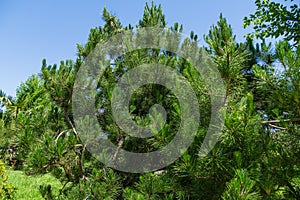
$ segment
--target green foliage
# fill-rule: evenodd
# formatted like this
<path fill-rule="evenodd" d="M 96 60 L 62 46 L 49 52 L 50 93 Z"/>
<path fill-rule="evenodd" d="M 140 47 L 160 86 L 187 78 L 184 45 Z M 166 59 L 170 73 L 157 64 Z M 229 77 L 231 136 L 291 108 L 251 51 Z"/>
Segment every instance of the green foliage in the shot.
<path fill-rule="evenodd" d="M 16 187 L 15 198 L 16 200 L 23 199 L 43 200 L 43 193 L 40 192 L 41 188 L 51 187 L 51 195 L 55 197 L 58 196 L 59 192 L 62 187 L 62 186 L 59 180 L 54 177 L 50 174 L 46 174 L 41 176 L 39 175 L 32 176 L 28 176 L 22 171 L 10 169 L 7 172 L 7 173 L 9 177 L 8 182 Z"/>
<path fill-rule="evenodd" d="M 225 18 L 223 18 L 222 13 L 216 27 L 213 25 L 210 30 L 208 35 L 205 35 L 204 38 L 209 46 L 208 51 L 212 56 L 224 81 L 226 82 L 227 86 L 226 96 L 224 100 L 224 105 L 228 97 L 229 93 L 231 93 L 232 98 L 238 99 L 241 98 L 234 95 L 243 94 L 243 87 L 244 77 L 242 71 L 246 66 L 246 64 L 249 58 L 249 54 L 246 50 L 246 46 L 243 44 L 239 44 L 235 41 L 236 37 L 233 33 L 231 26 L 227 22 Z"/>
<path fill-rule="evenodd" d="M 120 181 L 119 177 L 118 176 L 113 170 L 109 169 L 108 170 L 104 169 L 98 169 L 94 168 L 92 173 L 91 174 L 88 179 L 80 180 L 79 184 L 73 185 L 66 185 L 66 189 L 63 192 L 58 198 L 59 199 L 89 199 L 93 200 L 104 199 L 109 200 L 118 199 L 121 190 Z"/>
<path fill-rule="evenodd" d="M 165 15 L 163 14 L 161 5 L 158 6 L 158 7 L 154 4 L 153 0 L 152 3 L 151 7 L 146 3 L 142 20 L 139 21 L 139 26 L 142 27 L 158 27 L 163 28 L 166 26 Z"/>
<path fill-rule="evenodd" d="M 287 191 L 284 192 L 285 197 L 299 198 L 299 190 L 297 185 L 293 185 L 293 179 L 298 177 L 299 167 L 299 141 L 300 137 L 299 130 L 299 89 L 299 83 L 300 79 L 299 72 L 299 47 L 295 48 L 291 47 L 286 40 L 277 43 L 274 57 L 278 59 L 277 66 L 265 64 L 265 66 L 257 65 L 254 66 L 254 74 L 256 78 L 256 84 L 255 93 L 266 96 L 258 101 L 262 114 L 262 118 L 266 119 L 262 123 L 269 135 L 266 148 L 266 154 L 262 157 L 261 168 L 262 174 L 259 181 L 262 186 L 261 187 L 270 198 L 276 198 L 275 195 L 279 189 L 274 189 L 278 184 L 286 187 Z M 279 73 L 274 73 L 274 67 L 281 68 Z"/>
<path fill-rule="evenodd" d="M 276 2 L 269 0 L 255 0 L 255 4 L 257 8 L 256 12 L 248 17 L 244 17 L 244 27 L 248 26 L 253 25 L 255 32 L 251 35 L 263 39 L 269 37 L 273 37 L 277 38 L 282 35 L 287 41 L 292 41 L 297 44 L 300 40 L 300 30 L 299 26 L 300 16 L 300 12 L 299 5 L 292 0 L 285 0 L 285 2 L 290 2 L 285 4 Z"/>
<path fill-rule="evenodd" d="M 257 192 L 254 192 L 255 181 L 251 180 L 246 170 L 242 169 L 241 170 L 237 170 L 234 178 L 227 184 L 226 185 L 226 189 L 224 193 L 222 195 L 222 199 L 227 200 L 253 200 L 262 199 Z"/>
<path fill-rule="evenodd" d="M 0 159 L 0 198 L 1 200 L 5 200 L 14 199 L 15 192 L 15 188 L 7 181 L 8 179 L 8 177 L 6 173 L 5 165 Z"/>
<path fill-rule="evenodd" d="M 212 26 L 208 33 L 204 38 L 208 45 L 205 49 L 197 46 L 198 37 L 192 30 L 189 38 L 183 41 L 171 41 L 181 45 L 183 52 L 191 47 L 195 50 L 208 53 L 217 67 L 226 86 L 226 92 L 220 109 L 225 115 L 224 129 L 216 145 L 208 155 L 204 157 L 200 149 L 211 119 L 211 101 L 209 91 L 204 80 L 191 63 L 177 55 L 164 49 L 139 49 L 113 57 L 114 52 L 110 52 L 112 59 L 99 79 L 95 93 L 95 110 L 91 111 L 96 114 L 99 123 L 109 139 L 117 146 L 128 151 L 141 153 L 150 152 L 163 147 L 171 141 L 180 126 L 182 110 L 178 100 L 172 91 L 158 84 L 148 84 L 139 88 L 132 94 L 129 104 L 130 117 L 138 124 L 144 126 L 150 124 L 157 110 L 149 114 L 149 109 L 156 103 L 165 108 L 167 117 L 165 125 L 162 113 L 157 115 L 158 123 L 150 126 L 154 136 L 148 139 L 143 139 L 130 136 L 117 125 L 113 118 L 111 100 L 113 88 L 123 75 L 130 70 L 143 64 L 155 63 L 169 66 L 184 76 L 196 93 L 201 117 L 194 142 L 182 156 L 172 164 L 158 171 L 144 174 L 128 174 L 111 169 L 98 162 L 90 153 L 80 139 L 72 114 L 74 82 L 81 64 L 86 62 L 90 53 L 100 41 L 105 41 L 112 36 L 126 30 L 133 30 L 131 25 L 123 26 L 118 18 L 110 13 L 104 7 L 102 17 L 105 25 L 91 29 L 88 40 L 85 45 L 77 45 L 78 56 L 75 61 L 61 61 L 59 65 L 49 65 L 43 60 L 41 74 L 32 76 L 18 88 L 16 98 L 7 97 L 1 90 L 0 95 L 0 147 L 3 152 L 11 152 L 5 155 L 8 161 L 17 160 L 28 175 L 45 174 L 51 173 L 58 179 L 33 184 L 41 194 L 31 194 L 48 199 L 212 199 L 300 199 L 299 173 L 300 169 L 300 133 L 299 129 L 300 115 L 300 45 L 290 45 L 299 39 L 299 30 L 298 26 L 299 10 L 296 4 L 289 8 L 267 0 L 262 1 L 256 0 L 257 12 L 244 20 L 245 26 L 254 24 L 255 35 L 263 39 L 261 44 L 254 45 L 250 37 L 243 43 L 238 43 L 231 27 L 222 15 L 216 25 Z M 166 22 L 161 5 L 157 6 L 146 4 L 142 18 L 135 27 L 166 27 Z M 272 44 L 266 44 L 264 38 L 270 36 L 284 36 L 285 39 L 277 43 L 274 50 Z M 177 34 L 183 31 L 183 26 L 176 23 L 170 29 Z M 85 117 L 82 129 L 89 127 L 89 120 Z M 49 183 L 60 180 L 59 186 Z M 32 176 L 25 179 L 22 175 L 24 181 L 31 180 Z M 18 187 L 24 190 L 22 181 Z M 116 150 L 114 159 L 120 153 Z M 24 186 L 33 183 L 27 181 Z M 160 39 L 153 35 L 152 39 Z"/>
<path fill-rule="evenodd" d="M 126 188 L 124 192 L 124 199 L 132 200 L 137 199 L 149 199 L 147 200 L 154 199 L 162 199 L 166 200 L 174 198 L 174 194 L 170 193 L 172 190 L 170 186 L 171 185 L 168 181 L 164 175 L 157 175 L 150 173 L 139 177 L 139 181 L 135 184 L 134 188 Z"/>

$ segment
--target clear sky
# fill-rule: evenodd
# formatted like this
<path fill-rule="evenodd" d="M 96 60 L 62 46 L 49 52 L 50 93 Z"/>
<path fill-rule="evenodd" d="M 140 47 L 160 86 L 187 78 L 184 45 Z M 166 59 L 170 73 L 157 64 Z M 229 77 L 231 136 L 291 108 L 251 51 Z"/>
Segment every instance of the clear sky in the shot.
<path fill-rule="evenodd" d="M 151 1 L 131 0 L 89 0 L 85 1 L 81 0 L 23 0 L 19 1 L 13 0 L 0 0 L 0 89 L 10 95 L 15 96 L 15 91 L 19 84 L 25 81 L 30 75 L 40 72 L 42 59 L 45 58 L 48 64 L 58 63 L 62 60 L 69 59 L 75 59 L 76 55 L 76 43 L 84 44 L 87 40 L 90 28 L 102 25 L 101 13 L 104 6 L 111 12 L 119 17 L 123 25 L 131 24 L 135 25 L 142 16 L 145 2 L 151 3 Z M 255 13 L 255 7 L 254 0 L 171 0 L 155 0 L 155 4 L 162 4 L 163 11 L 166 16 L 166 20 L 169 26 L 173 25 L 175 21 L 183 24 L 185 34 L 189 35 L 192 29 L 200 38 L 200 44 L 204 44 L 202 36 L 208 33 L 210 26 L 216 23 L 221 12 L 232 26 L 238 41 L 242 41 L 245 33 L 252 32 L 249 29 L 244 30 L 242 26 L 243 18 L 251 13 Z"/>

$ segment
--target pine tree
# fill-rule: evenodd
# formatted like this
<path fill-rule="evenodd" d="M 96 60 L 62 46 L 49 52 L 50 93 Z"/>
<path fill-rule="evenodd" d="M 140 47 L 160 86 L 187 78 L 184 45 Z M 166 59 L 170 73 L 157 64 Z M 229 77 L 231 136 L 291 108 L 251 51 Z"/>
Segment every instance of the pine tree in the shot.
<path fill-rule="evenodd" d="M 152 152 L 169 144 L 180 126 L 182 107 L 172 90 L 158 84 L 148 84 L 137 89 L 131 96 L 128 111 L 133 121 L 142 126 L 150 125 L 153 117 L 149 111 L 154 104 L 162 105 L 168 114 L 165 121 L 162 114 L 158 115 L 159 122 L 165 122 L 158 132 L 155 126 L 150 126 L 154 136 L 150 138 L 142 138 L 132 137 L 115 122 L 111 102 L 113 89 L 119 80 L 129 71 L 143 64 L 159 64 L 166 65 L 180 73 L 189 83 L 196 94 L 201 115 L 199 126 L 192 144 L 175 162 L 155 172 L 141 173 L 125 173 L 106 166 L 91 154 L 79 134 L 86 127 L 77 127 L 72 107 L 82 99 L 72 99 L 74 91 L 83 91 L 87 88 L 75 88 L 76 76 L 82 65 L 90 61 L 89 55 L 96 49 L 98 44 L 126 31 L 136 34 L 137 41 L 145 43 L 147 38 L 158 42 L 161 38 L 149 32 L 146 38 L 140 32 L 144 27 L 166 28 L 166 21 L 161 5 L 155 5 L 153 1 L 150 6 L 147 2 L 143 14 L 134 31 L 131 25 L 123 26 L 118 18 L 110 13 L 104 7 L 102 17 L 105 25 L 90 29 L 88 41 L 83 45 L 77 45 L 77 60 L 61 61 L 59 65 L 49 65 L 43 60 L 40 74 L 32 76 L 18 88 L 16 99 L 7 96 L 0 91 L 0 145 L 1 151 L 12 145 L 17 145 L 15 156 L 28 175 L 51 173 L 64 184 L 59 196 L 54 198 L 50 185 L 41 185 L 40 190 L 44 198 L 53 199 L 218 199 L 299 199 L 299 175 L 300 153 L 299 149 L 300 85 L 299 60 L 300 48 L 285 40 L 277 43 L 274 52 L 271 44 L 262 43 L 255 46 L 249 37 L 244 43 L 238 43 L 231 27 L 225 18 L 221 15 L 217 24 L 212 26 L 204 39 L 207 43 L 206 49 L 197 45 L 198 36 L 191 30 L 190 37 L 182 41 L 179 37 L 171 41 L 161 41 L 163 45 L 178 44 L 177 48 L 188 54 L 191 50 L 208 54 L 220 72 L 226 91 L 220 110 L 224 113 L 225 118 L 223 131 L 213 149 L 204 158 L 201 147 L 211 120 L 211 104 L 210 91 L 206 85 L 204 79 L 188 59 L 162 48 L 150 48 L 138 49 L 119 55 L 113 50 L 109 51 L 110 60 L 105 67 L 105 71 L 96 83 L 96 89 L 93 94 L 95 98 L 95 108 L 88 110 L 95 114 L 108 139 L 118 147 L 110 160 L 115 161 L 121 157 L 120 149 L 141 153 Z M 177 34 L 183 32 L 183 26 L 175 23 L 167 34 Z M 79 109 L 86 112 L 84 103 Z M 291 33 L 286 36 L 295 38 L 295 34 Z M 185 96 L 186 101 L 191 97 Z"/>

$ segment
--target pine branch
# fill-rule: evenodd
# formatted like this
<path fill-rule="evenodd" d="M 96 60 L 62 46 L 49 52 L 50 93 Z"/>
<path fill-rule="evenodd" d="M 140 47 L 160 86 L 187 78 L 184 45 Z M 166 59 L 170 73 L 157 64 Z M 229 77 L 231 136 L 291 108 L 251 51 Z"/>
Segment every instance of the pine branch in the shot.
<path fill-rule="evenodd" d="M 60 132 L 58 136 L 56 137 L 55 142 L 56 144 L 58 140 L 64 133 L 66 133 L 68 134 L 69 132 L 69 130 L 65 130 L 61 132 Z"/>
<path fill-rule="evenodd" d="M 112 158 L 111 157 L 111 161 L 115 161 L 116 158 L 118 154 L 120 149 L 123 145 L 125 139 L 122 135 L 121 138 L 118 143 L 118 146 Z"/>
<path fill-rule="evenodd" d="M 67 122 L 73 131 L 76 137 L 77 141 L 81 141 L 79 139 L 79 135 L 76 130 L 76 129 L 71 120 L 69 117 L 67 110 L 67 108 L 64 108 L 64 114 L 67 121 Z"/>
<path fill-rule="evenodd" d="M 265 125 L 268 125 L 276 123 L 287 122 L 299 122 L 300 120 L 300 118 L 293 118 L 295 119 L 290 119 L 280 120 L 276 120 L 264 121 L 260 122 Z"/>

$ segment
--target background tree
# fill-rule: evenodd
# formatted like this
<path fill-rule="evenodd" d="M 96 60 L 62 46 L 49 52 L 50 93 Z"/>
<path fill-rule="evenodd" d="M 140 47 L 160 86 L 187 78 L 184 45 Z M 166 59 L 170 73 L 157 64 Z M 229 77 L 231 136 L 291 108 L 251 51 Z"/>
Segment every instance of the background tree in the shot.
<path fill-rule="evenodd" d="M 299 29 L 300 13 L 299 5 L 293 0 L 284 0 L 290 3 L 279 3 L 269 0 L 255 0 L 255 4 L 257 8 L 256 12 L 248 17 L 244 17 L 244 27 L 248 26 L 253 25 L 255 32 L 250 35 L 263 39 L 267 37 L 273 37 L 278 38 L 279 36 L 283 36 L 285 40 L 289 41 L 293 43 L 298 43 L 300 39 L 300 27 Z"/>

